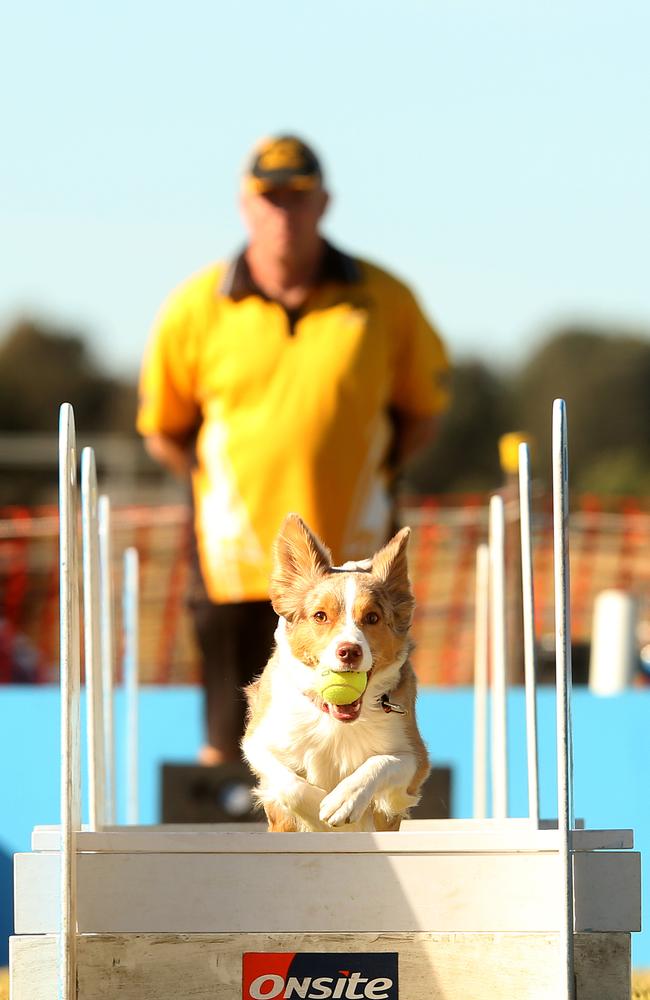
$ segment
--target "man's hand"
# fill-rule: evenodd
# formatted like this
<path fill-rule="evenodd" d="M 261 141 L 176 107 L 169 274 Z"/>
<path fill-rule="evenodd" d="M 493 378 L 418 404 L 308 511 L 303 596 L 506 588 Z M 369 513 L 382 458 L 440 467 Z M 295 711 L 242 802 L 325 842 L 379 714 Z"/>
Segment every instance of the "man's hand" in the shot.
<path fill-rule="evenodd" d="M 157 462 L 180 478 L 185 479 L 189 477 L 194 460 L 194 453 L 193 440 L 182 443 L 170 436 L 161 434 L 154 434 L 145 437 L 144 442 L 148 454 Z"/>
<path fill-rule="evenodd" d="M 398 470 L 436 439 L 439 428 L 439 419 L 435 416 L 420 417 L 400 412 L 393 411 L 391 415 L 393 420 L 395 438 L 393 452 L 395 465 Z"/>

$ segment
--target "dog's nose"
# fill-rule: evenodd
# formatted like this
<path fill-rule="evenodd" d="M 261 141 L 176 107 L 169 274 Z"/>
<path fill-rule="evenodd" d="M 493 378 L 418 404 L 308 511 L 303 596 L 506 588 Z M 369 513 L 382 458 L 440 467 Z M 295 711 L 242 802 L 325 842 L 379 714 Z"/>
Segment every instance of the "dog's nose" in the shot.
<path fill-rule="evenodd" d="M 336 652 L 337 658 L 343 663 L 347 665 L 355 664 L 362 656 L 362 648 L 358 643 L 343 642 L 338 645 Z"/>

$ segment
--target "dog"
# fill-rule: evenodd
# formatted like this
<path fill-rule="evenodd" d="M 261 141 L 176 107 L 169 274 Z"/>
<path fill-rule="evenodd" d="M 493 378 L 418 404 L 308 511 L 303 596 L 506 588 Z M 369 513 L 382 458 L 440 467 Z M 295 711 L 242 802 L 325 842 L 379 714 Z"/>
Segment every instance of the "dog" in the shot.
<path fill-rule="evenodd" d="M 248 706 L 247 724 L 242 743 L 243 753 L 258 781 L 255 795 L 265 810 L 270 832 L 395 830 L 418 800 L 420 789 L 430 770 L 428 755 L 415 720 L 416 679 L 408 657 L 412 647 L 409 632 L 415 603 L 409 582 L 406 552 L 410 528 L 402 528 L 373 558 L 333 567 L 331 553 L 297 514 L 289 514 L 275 543 L 270 592 L 272 604 L 279 617 L 274 651 L 262 674 L 245 689 Z M 352 705 L 331 705 L 318 694 L 318 675 L 322 669 L 366 672 L 368 686 Z"/>

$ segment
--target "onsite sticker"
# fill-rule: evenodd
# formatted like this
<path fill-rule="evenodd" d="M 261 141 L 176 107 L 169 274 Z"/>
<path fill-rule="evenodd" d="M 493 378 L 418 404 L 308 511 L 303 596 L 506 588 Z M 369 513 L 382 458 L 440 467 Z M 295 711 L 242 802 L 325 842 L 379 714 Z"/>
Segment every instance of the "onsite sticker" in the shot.
<path fill-rule="evenodd" d="M 390 952 L 367 953 L 244 953 L 242 967 L 242 1000 L 398 1000 L 398 954 Z"/>

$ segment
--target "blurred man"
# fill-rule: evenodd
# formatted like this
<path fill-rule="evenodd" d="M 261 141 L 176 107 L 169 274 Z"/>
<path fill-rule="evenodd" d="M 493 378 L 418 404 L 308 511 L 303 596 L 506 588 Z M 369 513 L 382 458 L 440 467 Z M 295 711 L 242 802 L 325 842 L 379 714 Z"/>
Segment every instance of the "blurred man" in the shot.
<path fill-rule="evenodd" d="M 297 137 L 285 135 L 263 140 L 253 152 L 242 179 L 240 204 L 249 239 L 246 248 L 231 261 L 211 265 L 174 292 L 160 315 L 143 364 L 138 427 L 152 456 L 179 475 L 192 477 L 198 562 L 197 584 L 190 601 L 203 660 L 207 737 L 201 756 L 204 764 L 236 760 L 245 717 L 241 689 L 262 669 L 268 657 L 277 620 L 268 601 L 271 546 L 285 514 L 296 511 L 330 547 L 337 561 L 369 555 L 386 541 L 391 528 L 390 482 L 397 466 L 434 438 L 438 416 L 447 404 L 447 360 L 442 343 L 421 312 L 409 288 L 379 268 L 333 247 L 319 229 L 329 201 L 321 166 L 313 150 Z"/>

